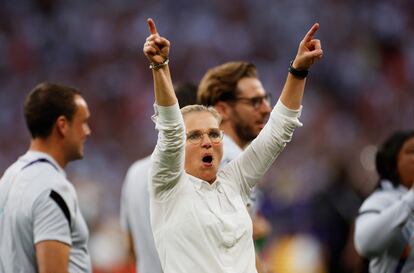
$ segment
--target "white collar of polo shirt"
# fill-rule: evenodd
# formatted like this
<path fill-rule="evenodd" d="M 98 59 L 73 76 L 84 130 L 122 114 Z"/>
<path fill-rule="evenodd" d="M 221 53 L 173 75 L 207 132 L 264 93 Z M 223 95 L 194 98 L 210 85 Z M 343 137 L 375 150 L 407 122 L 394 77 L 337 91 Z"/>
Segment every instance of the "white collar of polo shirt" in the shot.
<path fill-rule="evenodd" d="M 60 166 L 53 158 L 53 157 L 46 153 L 38 151 L 35 151 L 29 150 L 20 158 L 24 159 L 26 162 L 27 160 L 32 161 L 37 160 L 43 158 L 47 159 L 58 171 L 60 173 L 66 178 L 66 173 Z"/>

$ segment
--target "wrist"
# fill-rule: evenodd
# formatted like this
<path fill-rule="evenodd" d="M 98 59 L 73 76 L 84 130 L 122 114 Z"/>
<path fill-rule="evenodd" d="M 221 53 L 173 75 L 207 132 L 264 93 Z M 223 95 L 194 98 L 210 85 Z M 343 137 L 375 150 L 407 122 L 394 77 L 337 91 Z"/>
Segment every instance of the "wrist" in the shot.
<path fill-rule="evenodd" d="M 309 70 L 305 69 L 300 70 L 295 68 L 294 68 L 293 64 L 294 60 L 292 60 L 289 65 L 288 72 L 289 70 L 289 73 L 298 78 L 299 78 L 303 79 L 307 77 Z"/>
<path fill-rule="evenodd" d="M 149 68 L 152 70 L 158 70 L 163 67 L 167 65 L 168 65 L 169 61 L 169 60 L 168 56 L 163 62 L 159 63 L 150 62 Z"/>

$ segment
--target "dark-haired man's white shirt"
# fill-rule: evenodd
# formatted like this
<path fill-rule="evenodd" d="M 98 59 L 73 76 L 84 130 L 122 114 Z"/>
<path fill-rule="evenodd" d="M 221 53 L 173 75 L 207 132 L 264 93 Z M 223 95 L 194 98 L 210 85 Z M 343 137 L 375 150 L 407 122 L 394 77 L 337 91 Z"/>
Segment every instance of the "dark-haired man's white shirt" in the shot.
<path fill-rule="evenodd" d="M 414 193 L 413 189 L 408 190 L 407 188 L 401 185 L 394 187 L 389 181 L 383 180 L 377 190 L 366 199 L 360 208 L 358 217 L 356 221 L 354 241 L 358 253 L 362 256 L 370 259 L 370 273 L 405 273 L 414 272 Z"/>
<path fill-rule="evenodd" d="M 90 257 L 87 249 L 88 231 L 86 224 L 79 210 L 75 189 L 67 179 L 65 173 L 50 155 L 39 152 L 29 151 L 7 169 L 0 181 L 0 272 L 27 273 L 33 273 L 38 272 L 36 259 L 35 244 L 48 240 L 58 241 L 70 246 L 69 265 L 68 272 L 73 273 L 92 273 Z"/>

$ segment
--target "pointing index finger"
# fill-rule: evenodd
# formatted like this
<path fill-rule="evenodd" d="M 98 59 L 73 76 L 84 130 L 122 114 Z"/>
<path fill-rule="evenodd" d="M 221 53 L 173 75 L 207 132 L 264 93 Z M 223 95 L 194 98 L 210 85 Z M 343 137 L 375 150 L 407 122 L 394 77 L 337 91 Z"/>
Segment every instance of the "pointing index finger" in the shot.
<path fill-rule="evenodd" d="M 313 38 L 313 36 L 319 28 L 319 23 L 315 23 L 308 32 L 305 36 L 303 40 L 306 42 L 308 42 L 312 40 Z"/>
<path fill-rule="evenodd" d="M 152 34 L 156 34 L 158 33 L 154 22 L 152 18 L 148 18 L 147 21 L 149 29 L 151 33 Z"/>

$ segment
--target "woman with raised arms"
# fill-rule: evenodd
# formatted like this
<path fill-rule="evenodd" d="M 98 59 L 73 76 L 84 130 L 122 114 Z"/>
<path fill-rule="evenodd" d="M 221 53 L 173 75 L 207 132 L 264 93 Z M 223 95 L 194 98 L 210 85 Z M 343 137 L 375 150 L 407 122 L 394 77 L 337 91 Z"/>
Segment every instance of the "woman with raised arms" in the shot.
<path fill-rule="evenodd" d="M 159 132 L 157 144 L 152 156 L 152 167 L 150 174 L 151 221 L 155 241 L 164 273 L 252 273 L 256 272 L 255 261 L 255 251 L 252 238 L 252 223 L 246 207 L 251 189 L 266 172 L 291 138 L 295 128 L 301 125 L 299 119 L 307 71 L 322 55 L 321 42 L 313 37 L 320 25 L 314 24 L 300 43 L 296 57 L 291 64 L 285 85 L 265 127 L 258 136 L 241 155 L 218 171 L 223 152 L 222 138 L 224 134 L 219 130 L 220 117 L 214 109 L 198 105 L 184 107 L 181 112 L 174 92 L 168 64 L 170 47 L 170 41 L 159 35 L 152 19 L 148 19 L 150 34 L 145 43 L 143 50 L 150 63 L 154 79 L 155 111 L 153 119 Z M 189 57 L 197 58 L 189 53 Z"/>

